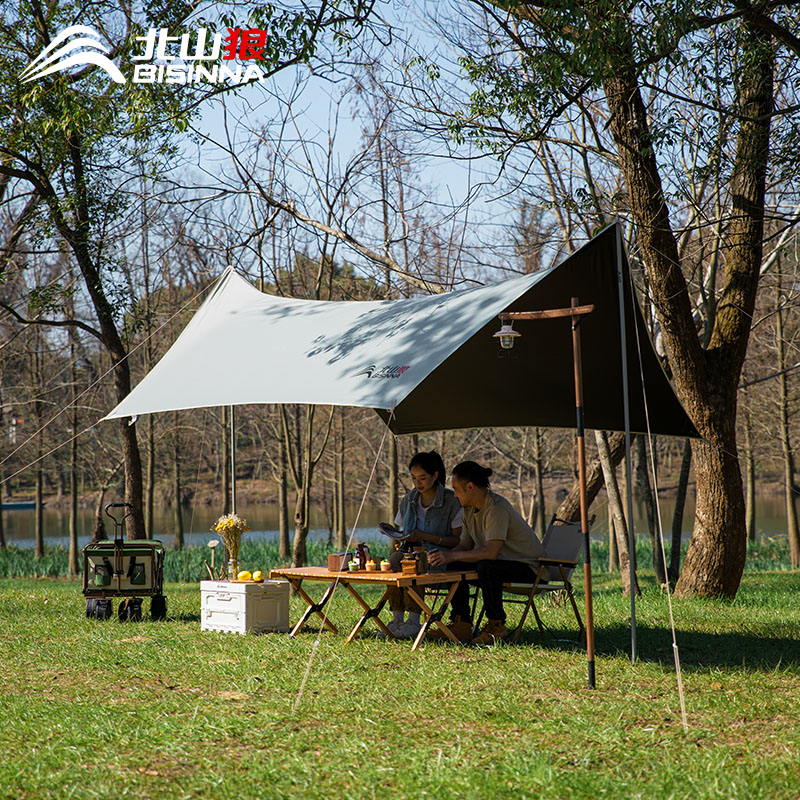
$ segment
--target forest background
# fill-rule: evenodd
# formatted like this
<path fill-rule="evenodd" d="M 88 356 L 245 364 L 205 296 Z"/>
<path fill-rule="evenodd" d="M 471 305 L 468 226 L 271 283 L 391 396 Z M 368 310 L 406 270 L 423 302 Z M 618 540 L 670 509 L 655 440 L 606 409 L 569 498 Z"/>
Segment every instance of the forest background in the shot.
<path fill-rule="evenodd" d="M 721 431 L 717 450 L 741 466 L 742 531 L 755 536 L 755 493 L 782 493 L 794 565 L 799 565 L 793 444 L 797 437 L 800 322 L 798 303 L 797 89 L 798 18 L 792 3 L 769 3 L 768 16 L 742 12 L 740 4 L 675 3 L 658 11 L 636 2 L 625 16 L 598 2 L 594 17 L 567 2 L 536 13 L 507 3 L 373 3 L 150 5 L 2 2 L 0 197 L 3 226 L 0 302 L 0 414 L 2 499 L 65 504 L 76 532 L 78 503 L 101 508 L 104 497 L 125 497 L 140 510 L 131 535 L 153 535 L 154 507 L 172 507 L 174 546 L 183 547 L 183 508 L 195 501 L 230 508 L 230 410 L 204 409 L 146 417 L 133 425 L 97 422 L 155 364 L 190 318 L 225 265 L 232 264 L 262 290 L 286 296 L 328 300 L 391 299 L 473 286 L 552 266 L 613 220 L 620 220 L 646 320 L 668 373 L 686 381 L 685 351 L 702 350 L 707 364 L 728 345 L 743 352 L 718 368 L 729 383 L 705 391 L 734 436 Z M 239 492 L 279 506 L 281 554 L 302 564 L 312 504 L 326 508 L 339 545 L 348 526 L 345 510 L 360 501 L 385 433 L 378 417 L 360 409 L 237 407 L 235 449 Z M 199 29 L 268 31 L 261 62 L 266 78 L 246 87 L 197 83 L 113 86 L 93 65 L 25 84 L 17 76 L 58 30 L 78 21 L 99 30 L 117 63 L 127 63 L 147 28 L 164 28 L 176 36 Z M 531 429 L 456 431 L 387 440 L 367 501 L 391 514 L 405 486 L 405 464 L 414 450 L 437 448 L 451 465 L 465 457 L 492 464 L 497 484 L 542 533 L 546 512 L 575 513 L 575 492 L 555 498 L 556 488 L 571 488 L 576 469 L 573 432 Z M 691 447 L 684 441 L 638 438 L 635 478 L 649 506 L 656 476 L 659 491 L 692 491 Z M 677 323 L 662 295 L 675 277 L 653 280 L 652 255 L 666 251 L 651 232 L 669 230 L 691 327 Z M 615 106 L 622 63 L 644 103 L 633 156 L 627 153 Z M 739 209 L 750 178 L 762 205 L 749 231 L 741 231 Z M 735 577 L 708 587 L 709 593 L 735 594 L 737 554 L 721 558 L 721 572 Z M 603 41 L 635 42 L 635 52 L 607 56 Z M 655 201 L 669 224 L 649 219 L 639 196 Z M 660 178 L 659 188 L 633 185 L 646 166 Z M 751 267 L 747 276 L 735 268 L 745 238 Z M 593 33 L 577 60 L 573 29 Z M 696 424 L 712 415 L 701 404 L 687 408 Z M 732 535 L 718 530 L 715 548 L 724 553 Z M 594 494 L 612 473 L 594 468 Z M 37 518 L 36 552 L 44 552 L 42 515 Z M 730 308 L 747 321 L 725 329 Z M 618 466 L 623 452 L 612 438 L 610 458 Z M 236 381 L 236 375 L 207 375 L 207 381 Z"/>

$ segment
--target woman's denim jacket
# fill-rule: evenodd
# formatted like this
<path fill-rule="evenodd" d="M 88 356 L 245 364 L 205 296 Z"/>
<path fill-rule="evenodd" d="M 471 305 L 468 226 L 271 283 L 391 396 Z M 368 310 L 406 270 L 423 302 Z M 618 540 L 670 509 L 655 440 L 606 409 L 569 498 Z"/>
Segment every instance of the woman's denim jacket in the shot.
<path fill-rule="evenodd" d="M 461 504 L 452 491 L 437 482 L 434 501 L 426 510 L 423 530 L 427 533 L 443 536 L 453 536 L 451 523 L 461 508 Z M 414 489 L 404 496 L 400 502 L 399 511 L 403 519 L 403 529 L 405 533 L 417 529 L 417 504 L 419 496 L 418 490 Z M 422 544 L 427 551 L 449 549 L 429 542 L 413 543 L 417 545 Z"/>

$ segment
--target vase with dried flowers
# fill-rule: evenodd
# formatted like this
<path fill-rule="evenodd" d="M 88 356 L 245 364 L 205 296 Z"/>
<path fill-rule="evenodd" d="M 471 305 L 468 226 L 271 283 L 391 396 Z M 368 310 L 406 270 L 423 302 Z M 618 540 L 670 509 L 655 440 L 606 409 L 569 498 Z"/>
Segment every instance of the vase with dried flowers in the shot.
<path fill-rule="evenodd" d="M 236 580 L 239 570 L 239 564 L 238 560 L 240 543 L 242 534 L 250 529 L 246 522 L 235 513 L 230 513 L 220 517 L 214 526 L 212 530 L 220 534 L 228 552 L 227 575 L 227 580 Z"/>

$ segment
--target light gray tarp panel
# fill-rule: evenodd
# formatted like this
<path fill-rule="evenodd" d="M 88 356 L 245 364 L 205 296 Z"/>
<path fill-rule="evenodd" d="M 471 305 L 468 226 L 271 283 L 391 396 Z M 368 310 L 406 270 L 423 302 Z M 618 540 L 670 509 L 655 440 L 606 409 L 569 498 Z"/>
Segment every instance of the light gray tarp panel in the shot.
<path fill-rule="evenodd" d="M 533 275 L 470 290 L 396 301 L 358 302 L 320 302 L 277 297 L 259 291 L 229 268 L 171 348 L 150 372 L 106 418 L 116 418 L 186 408 L 257 403 L 314 403 L 391 409 L 417 387 L 419 383 L 472 334 L 541 276 Z"/>
<path fill-rule="evenodd" d="M 405 300 L 370 302 L 325 302 L 290 299 L 263 294 L 229 268 L 168 352 L 106 419 L 197 407 L 268 403 L 307 403 L 371 407 L 386 417 L 394 406 L 393 430 L 398 433 L 468 427 L 523 425 L 575 427 L 575 416 L 570 323 L 566 319 L 515 323 L 522 335 L 514 349 L 517 359 L 497 359 L 498 346 L 492 335 L 499 327 L 497 316 L 501 310 L 536 310 L 569 306 L 571 296 L 598 307 L 582 322 L 585 421 L 588 428 L 623 430 L 615 233 L 613 225 L 555 268 L 484 287 Z M 636 305 L 626 294 L 632 430 L 646 430 L 634 318 L 638 319 L 652 431 L 665 434 L 695 435 L 695 430 L 678 402 L 647 337 Z"/>

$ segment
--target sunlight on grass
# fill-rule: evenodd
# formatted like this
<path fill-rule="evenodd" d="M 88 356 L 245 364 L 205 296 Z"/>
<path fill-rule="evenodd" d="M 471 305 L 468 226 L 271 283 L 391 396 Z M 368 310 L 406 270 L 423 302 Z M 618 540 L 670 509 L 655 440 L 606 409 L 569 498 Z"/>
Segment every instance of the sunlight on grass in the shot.
<path fill-rule="evenodd" d="M 640 663 L 630 664 L 629 607 L 612 575 L 598 575 L 595 601 L 598 691 L 586 690 L 585 651 L 525 629 L 520 645 L 470 649 L 432 641 L 413 654 L 408 642 L 385 642 L 370 627 L 350 645 L 312 624 L 293 641 L 284 634 L 240 636 L 199 631 L 199 585 L 168 583 L 169 618 L 165 623 L 85 620 L 79 584 L 65 580 L 1 579 L 0 648 L 3 758 L 0 762 L 0 797 L 272 798 L 393 797 L 475 798 L 608 797 L 797 798 L 800 782 L 799 675 L 800 645 L 799 574 L 747 573 L 736 602 L 675 601 L 675 608 L 690 730 L 682 733 L 665 599 L 650 575 L 642 578 L 644 593 L 638 605 Z M 544 606 L 543 617 L 558 639 L 574 636 L 574 619 L 568 606 Z M 354 601 L 342 591 L 334 599 L 330 614 L 345 631 L 360 615 Z M 311 654 L 313 666 L 296 714 L 291 711 Z M 302 613 L 302 600 L 291 600 L 291 619 Z"/>

